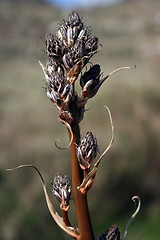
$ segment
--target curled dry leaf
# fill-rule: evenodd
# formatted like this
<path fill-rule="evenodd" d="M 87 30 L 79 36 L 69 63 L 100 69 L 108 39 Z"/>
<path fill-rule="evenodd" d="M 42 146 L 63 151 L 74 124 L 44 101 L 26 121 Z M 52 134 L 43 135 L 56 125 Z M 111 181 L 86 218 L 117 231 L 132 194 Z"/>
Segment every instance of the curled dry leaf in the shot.
<path fill-rule="evenodd" d="M 136 200 L 138 202 L 137 205 L 135 212 L 133 213 L 128 222 L 126 225 L 124 234 L 123 239 L 124 240 L 126 240 L 126 236 L 127 236 L 128 229 L 131 223 L 138 213 L 140 209 L 141 205 L 141 201 L 139 196 L 133 196 L 132 199 L 136 204 Z"/>
<path fill-rule="evenodd" d="M 58 121 L 62 121 L 60 122 L 64 123 L 68 130 L 70 135 L 70 141 L 66 147 L 62 147 L 58 146 L 58 144 L 59 140 L 56 140 L 55 142 L 55 146 L 59 149 L 64 150 L 70 147 L 71 144 L 73 140 L 73 134 L 70 124 L 64 120 L 63 121 L 61 114 L 58 119 L 60 120 Z"/>

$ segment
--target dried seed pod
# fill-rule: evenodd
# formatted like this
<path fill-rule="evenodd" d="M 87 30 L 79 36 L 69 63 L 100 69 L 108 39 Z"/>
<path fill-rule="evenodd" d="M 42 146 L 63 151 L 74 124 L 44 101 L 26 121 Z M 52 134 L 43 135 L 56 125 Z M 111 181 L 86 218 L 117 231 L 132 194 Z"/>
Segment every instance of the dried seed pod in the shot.
<path fill-rule="evenodd" d="M 69 181 L 68 181 L 66 176 L 61 174 L 57 173 L 54 179 L 54 182 L 52 184 L 52 192 L 57 199 L 60 203 L 60 206 L 62 210 L 67 211 L 69 207 L 69 203 L 71 192 L 71 187 Z"/>
<path fill-rule="evenodd" d="M 83 23 L 81 19 L 76 11 L 73 11 L 70 15 L 69 13 L 68 21 L 68 25 L 71 25 L 72 27 L 76 26 L 79 30 L 83 28 Z"/>
<path fill-rule="evenodd" d="M 81 19 L 76 11 L 74 11 L 69 15 L 67 24 L 70 26 L 71 26 L 73 35 L 72 34 L 74 41 L 74 43 L 76 39 L 80 39 L 80 36 L 84 35 L 86 31 L 86 27 L 85 27 L 83 22 L 82 19 Z"/>
<path fill-rule="evenodd" d="M 46 50 L 47 55 L 51 58 L 55 59 L 53 60 L 58 60 L 60 61 L 64 53 L 64 48 L 63 46 L 57 37 L 51 34 L 46 34 L 45 37 Z"/>
<path fill-rule="evenodd" d="M 84 42 L 82 41 L 77 41 L 76 44 L 71 47 L 69 51 L 65 54 L 64 55 L 62 61 L 63 59 L 63 63 L 65 67 L 65 68 L 70 69 L 77 63 L 82 59 L 85 57 L 83 56 L 87 56 L 87 53 L 85 49 Z M 89 61 L 87 57 L 85 60 L 84 58 L 85 62 L 86 64 L 88 60 Z M 80 72 L 82 70 L 81 68 Z M 84 64 L 83 65 L 84 67 Z"/>
<path fill-rule="evenodd" d="M 77 12 L 72 12 L 66 21 L 64 20 L 62 21 L 58 30 L 55 36 L 51 34 L 46 34 L 45 41 L 47 49 L 46 51 L 47 55 L 59 64 L 62 64 L 66 70 L 67 75 L 66 77 L 68 82 L 72 84 L 77 79 L 83 68 L 89 61 L 92 56 L 98 51 L 98 37 L 91 37 L 91 33 L 90 28 L 85 26 Z"/>
<path fill-rule="evenodd" d="M 46 93 L 47 95 L 52 102 L 56 104 L 58 108 L 62 111 L 66 111 L 69 109 L 69 105 L 72 97 L 73 97 L 73 85 L 69 85 L 66 81 L 66 79 L 64 76 L 62 67 L 57 65 L 53 65 L 48 62 L 44 71 L 46 79 L 46 89 L 45 87 Z"/>
<path fill-rule="evenodd" d="M 116 225 L 112 225 L 109 229 L 110 230 L 105 231 L 107 232 L 105 233 L 100 236 L 99 236 L 97 240 L 121 240 L 120 237 L 120 233 L 119 229 Z"/>
<path fill-rule="evenodd" d="M 82 88 L 83 89 L 86 83 L 91 80 L 93 79 L 97 79 L 100 75 L 100 70 L 101 72 L 100 67 L 101 66 L 97 64 L 92 66 L 91 65 L 90 69 L 83 74 L 80 79 L 80 84 Z"/>
<path fill-rule="evenodd" d="M 107 232 L 106 239 L 107 240 L 121 240 L 120 237 L 120 233 L 119 229 L 116 225 L 112 225 Z"/>
<path fill-rule="evenodd" d="M 100 75 L 101 70 L 100 69 L 100 65 L 96 64 L 97 65 L 94 65 L 87 71 L 81 76 L 80 80 L 80 84 L 82 88 L 82 97 L 85 98 L 91 98 L 95 95 L 102 84 L 104 80 L 105 79 L 100 79 L 101 73 Z"/>
<path fill-rule="evenodd" d="M 90 39 L 89 40 L 86 32 L 83 28 L 83 30 L 81 30 L 80 34 L 75 42 L 75 44 L 68 49 L 68 51 L 64 54 L 62 59 L 63 61 L 64 67 L 69 70 L 71 69 L 80 63 L 81 63 L 81 67 L 79 70 L 78 74 L 81 72 L 83 67 L 88 63 L 90 59 L 96 52 L 98 48 L 98 39 L 96 38 L 92 38 Z M 87 38 L 88 40 L 86 41 Z"/>
<path fill-rule="evenodd" d="M 69 17 L 67 21 L 63 20 L 59 29 L 56 35 L 59 40 L 65 48 L 66 50 L 66 52 L 68 52 L 68 48 L 74 45 L 76 40 L 82 38 L 82 36 L 84 36 L 86 31 L 83 29 L 86 29 L 77 12 L 72 12 L 69 16 Z"/>
<path fill-rule="evenodd" d="M 90 168 L 92 162 L 96 156 L 98 151 L 98 147 L 96 138 L 93 136 L 92 132 L 87 132 L 85 136 L 81 139 L 79 146 L 77 148 L 77 155 L 80 166 L 83 170 Z"/>
<path fill-rule="evenodd" d="M 72 34 L 73 36 L 72 32 L 72 28 L 66 25 L 62 25 L 61 25 L 59 29 L 60 30 L 58 30 L 56 35 L 59 40 L 64 47 L 64 48 L 68 48 L 69 47 L 73 44 L 73 41 Z M 65 24 L 65 22 L 63 23 Z"/>
<path fill-rule="evenodd" d="M 99 41 L 98 43 L 98 38 L 94 36 L 90 38 L 89 37 L 85 44 L 85 46 L 87 53 L 91 55 L 91 56 L 97 52 L 98 51 Z"/>

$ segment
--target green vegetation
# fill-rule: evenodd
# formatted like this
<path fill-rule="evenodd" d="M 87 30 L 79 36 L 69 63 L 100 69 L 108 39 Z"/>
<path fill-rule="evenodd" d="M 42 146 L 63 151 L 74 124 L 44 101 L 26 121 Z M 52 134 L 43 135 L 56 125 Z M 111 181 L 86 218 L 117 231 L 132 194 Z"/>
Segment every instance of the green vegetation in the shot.
<path fill-rule="evenodd" d="M 87 21 L 87 25 L 91 25 L 103 46 L 102 50 L 91 60 L 95 63 L 100 63 L 105 75 L 117 67 L 136 64 L 137 68 L 120 72 L 108 79 L 98 93 L 96 99 L 89 101 L 88 106 L 89 110 L 86 114 L 85 120 L 81 125 L 81 130 L 84 134 L 88 129 L 93 130 L 96 135 L 100 148 L 101 153 L 108 143 L 110 138 L 110 126 L 103 106 L 107 104 L 111 108 L 116 134 L 114 143 L 107 156 L 103 159 L 93 189 L 89 192 L 90 205 L 95 232 L 97 236 L 115 222 L 123 232 L 126 223 L 133 211 L 134 207 L 131 197 L 138 194 L 141 198 L 142 208 L 129 230 L 128 239 L 140 240 L 158 240 L 160 235 L 159 225 L 160 221 L 160 189 L 159 185 L 160 179 L 159 147 L 158 142 L 160 131 L 159 123 L 160 115 L 160 99 L 159 80 L 160 70 L 159 66 L 160 54 L 159 40 L 160 36 L 160 20 L 159 11 L 160 5 L 159 1 L 136 1 L 128 1 L 104 8 L 83 11 L 79 12 Z M 37 57 L 43 62 L 45 56 L 43 52 L 43 35 L 47 32 L 55 32 L 58 27 L 58 23 L 61 18 L 65 18 L 68 13 L 60 11 L 38 1 L 5 1 L 0 1 L 0 70 L 1 74 L 0 87 L 0 173 L 0 239 L 5 240 L 68 239 L 56 225 L 50 216 L 47 209 L 39 180 L 32 170 L 23 170 L 16 172 L 8 173 L 5 169 L 22 164 L 33 163 L 40 169 L 48 183 L 48 190 L 55 174 L 60 171 L 70 176 L 67 158 L 69 159 L 69 151 L 64 152 L 57 149 L 54 144 L 55 139 L 60 139 L 62 146 L 69 142 L 66 130 L 56 119 L 58 114 L 46 97 L 43 89 L 44 83 L 44 77 L 37 61 Z"/>

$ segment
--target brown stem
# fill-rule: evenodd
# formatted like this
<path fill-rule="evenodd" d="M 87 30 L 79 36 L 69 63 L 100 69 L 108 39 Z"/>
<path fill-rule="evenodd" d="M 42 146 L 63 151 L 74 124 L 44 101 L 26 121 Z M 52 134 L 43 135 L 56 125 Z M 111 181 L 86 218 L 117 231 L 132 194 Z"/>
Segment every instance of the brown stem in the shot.
<path fill-rule="evenodd" d="M 72 226 L 69 220 L 68 216 L 68 212 L 63 210 L 62 209 L 62 213 L 63 219 L 67 227 L 72 227 Z"/>
<path fill-rule="evenodd" d="M 76 144 L 78 144 L 80 139 L 80 133 L 79 126 L 78 122 L 76 118 L 77 115 L 75 110 L 74 115 L 74 120 L 71 126 L 72 128 L 73 135 L 73 139 L 72 143 L 70 147 L 71 148 L 72 170 L 72 189 L 74 197 L 75 206 L 77 219 L 79 228 L 80 236 L 78 240 L 94 240 L 94 237 L 90 218 L 87 200 L 87 196 L 86 194 L 82 194 L 77 188 L 82 183 L 83 179 L 83 171 L 80 167 L 78 161 L 76 153 Z"/>

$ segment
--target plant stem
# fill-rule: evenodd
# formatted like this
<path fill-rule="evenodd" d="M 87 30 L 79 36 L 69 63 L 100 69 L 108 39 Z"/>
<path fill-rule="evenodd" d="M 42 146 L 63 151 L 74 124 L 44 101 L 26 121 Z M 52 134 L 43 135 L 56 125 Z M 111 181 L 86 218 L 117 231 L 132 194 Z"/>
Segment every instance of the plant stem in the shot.
<path fill-rule="evenodd" d="M 68 212 L 63 210 L 62 209 L 62 214 L 64 222 L 65 222 L 66 226 L 71 227 L 73 226 L 71 224 L 68 217 Z"/>
<path fill-rule="evenodd" d="M 86 194 L 82 194 L 77 188 L 82 182 L 83 178 L 83 171 L 80 167 L 78 161 L 76 153 L 76 144 L 78 144 L 80 139 L 80 132 L 79 125 L 77 119 L 77 112 L 75 107 L 74 105 L 74 109 L 73 118 L 74 120 L 71 126 L 72 128 L 73 136 L 73 140 L 71 146 L 71 158 L 72 164 L 71 162 L 72 168 L 72 189 L 74 197 L 75 206 L 77 219 L 79 228 L 80 236 L 78 240 L 94 240 L 94 237 L 91 222 L 90 217 L 87 200 L 87 196 Z"/>

